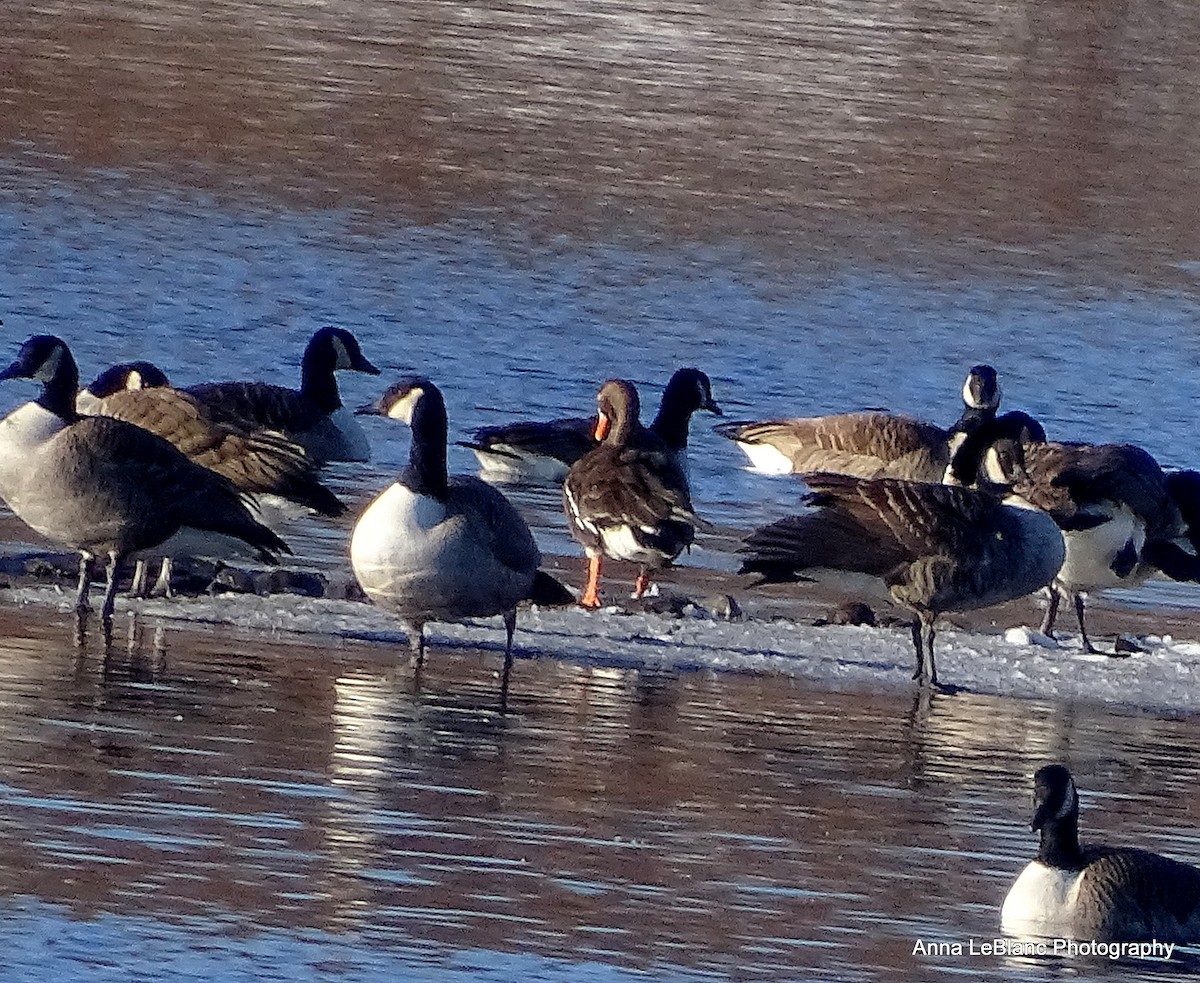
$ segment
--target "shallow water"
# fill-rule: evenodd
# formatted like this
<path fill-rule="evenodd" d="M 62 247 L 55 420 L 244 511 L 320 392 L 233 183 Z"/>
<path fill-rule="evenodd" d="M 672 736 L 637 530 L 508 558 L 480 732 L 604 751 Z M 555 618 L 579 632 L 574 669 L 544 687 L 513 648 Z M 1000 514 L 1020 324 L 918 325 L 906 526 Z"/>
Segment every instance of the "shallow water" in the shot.
<path fill-rule="evenodd" d="M 494 651 L 435 650 L 419 680 L 386 649 L 349 641 L 270 640 L 232 630 L 182 630 L 147 619 L 123 621 L 107 658 L 96 638 L 76 650 L 66 616 L 53 615 L 1 646 L 0 888 L 5 979 L 339 979 L 544 979 L 657 980 L 1042 978 L 1046 975 L 1130 977 L 1098 960 L 1025 965 L 982 956 L 939 959 L 912 955 L 915 940 L 981 943 L 994 937 L 1005 886 L 1030 855 L 1028 776 L 1045 759 L 1069 759 L 1085 785 L 1085 825 L 1176 854 L 1200 853 L 1194 783 L 1200 766 L 1198 722 L 1125 715 L 1082 704 L 821 692 L 787 679 L 694 672 L 621 672 L 542 659 L 522 662 L 510 714 L 495 713 Z"/>
<path fill-rule="evenodd" d="M 482 423 L 589 412 L 600 379 L 623 374 L 643 384 L 648 405 L 680 363 L 703 367 L 731 417 L 818 413 L 874 406 L 952 421 L 966 368 L 983 360 L 999 368 L 1007 405 L 1038 413 L 1054 437 L 1139 442 L 1169 465 L 1196 465 L 1194 393 L 1200 388 L 1195 232 L 1200 16 L 1192 4 L 784 2 L 390 2 L 9 0 L 0 45 L 0 310 L 9 351 L 31 333 L 63 334 L 88 377 L 115 360 L 154 358 L 180 383 L 251 376 L 290 384 L 306 337 L 324 322 L 351 327 L 386 377 L 342 379 L 347 403 L 363 401 L 399 372 L 425 372 L 444 387 L 457 436 Z M 60 618 L 40 612 L 8 641 L 0 672 L 6 979 L 638 979 L 995 978 L 994 963 L 924 963 L 909 955 L 917 933 L 990 936 L 1002 887 L 1032 847 L 1023 830 L 1026 775 L 1046 757 L 1065 757 L 1096 792 L 1085 803 L 1119 838 L 1194 857 L 1195 722 L 973 696 L 911 708 L 905 698 L 818 693 L 800 681 L 703 672 L 658 676 L 539 660 L 513 716 L 499 719 L 477 653 L 439 657 L 420 690 L 377 649 L 342 642 L 263 649 L 262 635 L 215 628 L 193 637 L 167 631 L 161 656 L 148 622 L 131 658 L 77 660 Z M 700 511 L 721 525 L 743 529 L 795 505 L 795 485 L 744 473 L 738 452 L 699 418 L 693 428 L 692 482 Z M 379 487 L 407 452 L 403 429 L 372 419 L 373 465 L 334 469 L 333 483 L 357 503 Z M 553 490 L 517 491 L 545 551 L 570 551 Z M 301 556 L 329 571 L 344 568 L 344 533 L 308 523 L 292 536 Z M 1005 975 L 1129 977 L 1127 971 L 1075 964 L 1002 968 Z M 1196 604 L 1194 587 L 1141 590 L 1127 600 Z M 728 565 L 723 546 L 707 543 L 684 562 Z M 31 387 L 8 383 L 0 407 L 30 398 Z"/>

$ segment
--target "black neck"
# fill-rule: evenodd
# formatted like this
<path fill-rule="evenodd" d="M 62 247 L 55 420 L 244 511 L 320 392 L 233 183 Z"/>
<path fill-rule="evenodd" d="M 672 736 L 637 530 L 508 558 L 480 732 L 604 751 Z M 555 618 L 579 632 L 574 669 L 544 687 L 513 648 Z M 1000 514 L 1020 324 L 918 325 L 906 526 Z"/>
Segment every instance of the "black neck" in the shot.
<path fill-rule="evenodd" d="M 1050 820 L 1041 828 L 1038 855 L 1039 860 L 1051 866 L 1068 869 L 1077 869 L 1083 866 L 1083 857 L 1078 838 L 1078 813 L 1074 811 L 1064 817 Z"/>
<path fill-rule="evenodd" d="M 971 434 L 985 424 L 995 419 L 996 415 L 996 408 L 976 408 L 964 404 L 964 410 L 958 421 L 951 427 L 951 433 L 958 433 Z"/>
<path fill-rule="evenodd" d="M 673 450 L 682 450 L 686 448 L 690 421 L 694 409 L 682 400 L 672 398 L 669 390 L 664 396 L 658 412 L 650 428 Z"/>
<path fill-rule="evenodd" d="M 437 389 L 427 389 L 414 408 L 411 422 L 412 436 L 409 462 L 402 472 L 399 481 L 416 494 L 432 496 L 443 501 L 448 494 L 447 439 L 448 424 L 444 401 Z"/>
<path fill-rule="evenodd" d="M 304 354 L 302 361 L 301 382 L 301 393 L 315 404 L 324 413 L 329 414 L 339 409 L 342 405 L 334 371 L 327 358 L 309 348 Z"/>
<path fill-rule="evenodd" d="M 48 380 L 44 382 L 42 392 L 34 402 L 70 423 L 80 418 L 75 405 L 79 384 L 78 368 L 70 352 L 64 348 L 54 375 Z"/>

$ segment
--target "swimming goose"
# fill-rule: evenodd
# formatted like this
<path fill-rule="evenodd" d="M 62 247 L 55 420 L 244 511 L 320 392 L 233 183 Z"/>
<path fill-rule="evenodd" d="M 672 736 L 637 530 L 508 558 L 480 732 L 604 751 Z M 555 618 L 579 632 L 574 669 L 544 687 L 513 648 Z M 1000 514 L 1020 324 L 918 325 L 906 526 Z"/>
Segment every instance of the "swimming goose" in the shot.
<path fill-rule="evenodd" d="M 221 533 L 245 542 L 268 560 L 289 549 L 277 535 L 255 520 L 230 481 L 192 462 L 168 442 L 132 424 L 106 417 L 80 416 L 75 409 L 79 370 L 65 342 L 53 336 L 34 336 L 23 345 L 15 361 L 0 373 L 0 379 L 31 378 L 43 382 L 41 395 L 0 420 L 0 495 L 18 517 L 40 534 L 78 550 L 81 555 L 77 610 L 85 611 L 93 561 L 100 554 L 108 557 L 106 590 L 101 614 L 106 620 L 112 618 L 118 563 L 129 553 L 154 547 L 182 529 Z"/>
<path fill-rule="evenodd" d="M 470 441 L 461 443 L 474 452 L 485 475 L 500 480 L 527 480 L 562 481 L 573 464 L 599 443 L 594 437 L 595 417 L 563 418 L 542 422 L 528 421 L 478 428 Z M 664 390 L 659 411 L 649 429 L 663 439 L 685 469 L 689 422 L 694 412 L 703 410 L 722 416 L 722 411 L 712 396 L 710 380 L 704 372 L 694 368 L 681 368 L 672 375 Z"/>
<path fill-rule="evenodd" d="M 597 396 L 598 416 L 593 435 L 601 442 L 572 466 L 563 485 L 563 502 L 573 536 L 582 544 L 589 559 L 588 582 L 579 603 L 586 607 L 600 607 L 599 582 L 603 556 L 632 561 L 640 566 L 633 597 L 642 597 L 649 583 L 648 571 L 670 564 L 693 540 L 698 519 L 692 506 L 686 473 L 679 465 L 678 458 L 660 436 L 644 428 L 639 421 L 640 401 L 635 387 L 626 380 L 609 380 L 602 385 Z"/>
<path fill-rule="evenodd" d="M 379 376 L 380 370 L 365 358 L 356 339 L 348 330 L 324 326 L 313 335 L 302 357 L 300 390 L 258 382 L 223 382 L 194 385 L 183 390 L 204 404 L 216 422 L 229 423 L 249 429 L 277 431 L 303 448 L 314 465 L 321 466 L 330 461 L 368 461 L 370 456 L 369 444 L 360 424 L 342 404 L 334 372 L 348 369 Z"/>
<path fill-rule="evenodd" d="M 529 528 L 515 507 L 497 489 L 473 475 L 447 475 L 447 416 L 442 392 L 427 378 L 412 377 L 391 386 L 378 401 L 357 410 L 406 422 L 413 429 L 409 461 L 395 482 L 374 499 L 355 524 L 350 546 L 351 565 L 361 587 L 375 604 L 398 615 L 405 624 L 419 666 L 424 660 L 424 623 L 502 614 L 507 635 L 500 701 L 506 700 L 517 605 L 525 599 L 544 604 L 571 604 L 574 598 L 563 586 L 539 568 L 541 557 Z"/>
<path fill-rule="evenodd" d="M 76 397 L 76 412 L 86 415 L 97 415 L 97 408 L 101 399 L 116 392 L 126 390 L 139 390 L 169 386 L 169 380 L 165 373 L 155 364 L 147 361 L 133 361 L 114 365 L 104 371 L 86 388 L 80 391 Z"/>
<path fill-rule="evenodd" d="M 1078 837 L 1079 797 L 1071 772 L 1060 763 L 1041 767 L 1034 776 L 1034 814 L 1030 826 L 1040 834 L 1037 857 L 1023 869 L 1005 898 L 1001 913 L 1001 930 L 1008 934 L 1104 941 L 1149 941 L 1191 943 L 1200 942 L 1200 869 L 1148 851 L 1100 845 L 1081 846 Z"/>
<path fill-rule="evenodd" d="M 995 369 L 988 365 L 976 365 L 970 370 L 962 390 L 964 409 L 958 421 L 948 430 L 904 416 L 878 412 L 860 412 L 813 417 L 721 424 L 715 431 L 735 442 L 751 461 L 752 469 L 767 474 L 842 473 L 866 478 L 891 477 L 915 481 L 940 482 L 961 437 L 995 416 L 1001 398 Z"/>
<path fill-rule="evenodd" d="M 1192 500 L 1185 472 L 1171 480 L 1150 454 L 1134 445 L 1104 445 L 1046 442 L 1043 433 L 1026 432 L 1023 445 L 1025 474 L 1014 486 L 1014 492 L 1051 516 L 1063 531 L 1066 548 L 1063 564 L 1049 587 L 1049 603 L 1040 629 L 1051 638 L 1061 600 L 1073 601 L 1084 651 L 1098 654 L 1087 633 L 1085 621 L 1085 593 L 1115 587 L 1134 588 L 1157 571 L 1177 580 L 1200 580 L 1200 569 L 1190 537 L 1195 535 L 1179 506 Z M 1012 427 L 1004 426 L 1007 414 L 973 433 L 957 452 L 950 472 L 958 480 L 970 485 L 980 453 L 994 439 L 1008 439 Z"/>
<path fill-rule="evenodd" d="M 905 607 L 917 616 L 912 630 L 917 663 L 913 678 L 938 686 L 933 649 L 935 619 L 942 613 L 986 607 L 1026 595 L 1049 583 L 1063 563 L 1063 538 L 1052 518 L 1008 493 L 1022 474 L 1020 445 L 1013 441 L 995 443 L 988 451 L 984 469 L 991 483 L 984 489 L 971 489 L 893 479 L 865 479 L 842 475 L 812 475 L 805 479 L 812 491 L 805 500 L 812 510 L 771 523 L 748 536 L 742 551 L 749 555 L 739 572 L 760 574 L 762 582 L 820 581 L 841 586 Z"/>

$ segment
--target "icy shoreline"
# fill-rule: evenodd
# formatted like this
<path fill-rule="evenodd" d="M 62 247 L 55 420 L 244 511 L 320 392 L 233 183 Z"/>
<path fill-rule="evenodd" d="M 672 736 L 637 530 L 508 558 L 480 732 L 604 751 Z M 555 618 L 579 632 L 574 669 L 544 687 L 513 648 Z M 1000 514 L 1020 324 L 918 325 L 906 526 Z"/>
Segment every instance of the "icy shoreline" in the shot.
<path fill-rule="evenodd" d="M 548 657 L 580 664 L 637 670 L 730 672 L 794 677 L 824 689 L 914 693 L 912 639 L 907 626 L 810 625 L 791 618 L 752 616 L 740 621 L 716 620 L 688 607 L 681 616 L 627 610 L 613 606 L 594 612 L 577 609 L 529 609 L 520 611 L 514 645 L 513 691 L 520 692 L 520 676 L 535 669 L 528 663 Z M 936 650 L 941 681 L 975 694 L 1026 699 L 1096 701 L 1126 710 L 1200 712 L 1200 642 L 1152 634 L 1136 636 L 1142 651 L 1120 658 L 1082 654 L 1075 636 L 1065 635 L 1057 645 L 1025 626 L 994 632 L 945 627 L 938 631 Z M 284 594 L 267 596 L 228 594 L 212 597 L 119 602 L 115 630 L 119 633 L 132 612 L 181 628 L 218 625 L 269 633 L 361 640 L 392 650 L 397 660 L 408 662 L 407 638 L 397 620 L 367 603 Z M 439 648 L 478 648 L 498 657 L 504 649 L 500 618 L 428 625 L 429 660 L 436 661 Z M 9 631 L 19 635 L 21 620 L 13 606 L 54 607 L 70 618 L 70 598 L 52 587 L 17 587 L 5 592 L 12 616 Z"/>

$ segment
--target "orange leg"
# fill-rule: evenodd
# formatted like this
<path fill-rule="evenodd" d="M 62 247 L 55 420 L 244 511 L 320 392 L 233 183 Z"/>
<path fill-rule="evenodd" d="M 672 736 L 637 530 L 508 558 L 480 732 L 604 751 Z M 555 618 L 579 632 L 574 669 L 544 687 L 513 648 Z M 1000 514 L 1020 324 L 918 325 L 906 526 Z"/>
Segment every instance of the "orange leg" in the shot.
<path fill-rule="evenodd" d="M 587 608 L 599 608 L 601 604 L 599 593 L 599 582 L 602 560 L 601 556 L 591 556 L 589 560 L 588 581 L 584 593 L 579 601 L 580 605 Z"/>
<path fill-rule="evenodd" d="M 637 600 L 642 598 L 650 583 L 650 579 L 644 570 L 640 572 L 635 581 L 635 585 L 633 599 Z"/>

